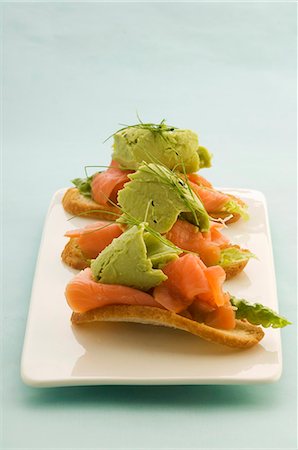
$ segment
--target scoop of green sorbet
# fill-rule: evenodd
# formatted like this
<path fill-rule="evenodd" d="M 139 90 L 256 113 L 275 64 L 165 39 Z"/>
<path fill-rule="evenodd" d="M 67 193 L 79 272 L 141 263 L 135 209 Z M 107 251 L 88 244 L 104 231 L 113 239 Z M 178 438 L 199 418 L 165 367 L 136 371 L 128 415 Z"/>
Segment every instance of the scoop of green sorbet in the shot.
<path fill-rule="evenodd" d="M 112 243 L 103 250 L 96 259 L 91 261 L 91 268 L 94 278 L 101 283 L 125 285 L 146 291 L 158 285 L 163 281 L 167 279 L 166 275 L 160 269 L 166 264 L 172 260 L 177 258 L 181 251 L 173 246 L 160 236 L 145 232 L 146 224 L 144 224 L 135 225 L 119 237 L 113 240 Z"/>
<path fill-rule="evenodd" d="M 118 132 L 114 136 L 113 152 L 112 158 L 119 163 L 122 168 L 136 170 L 140 164 L 144 161 L 148 163 L 158 163 L 167 166 L 168 168 L 189 173 L 195 172 L 204 167 L 210 167 L 211 163 L 211 155 L 206 148 L 200 147 L 197 134 L 190 130 L 167 127 L 164 123 L 153 127 L 146 127 L 141 124 L 126 128 Z"/>
<path fill-rule="evenodd" d="M 199 230 L 204 232 L 209 230 L 209 216 L 200 200 L 191 190 L 187 183 L 180 177 L 166 167 L 156 164 L 148 164 L 144 163 L 135 173 L 129 175 L 131 181 L 125 184 L 124 188 L 118 192 L 118 202 L 123 212 L 119 222 L 129 223 L 130 215 L 140 221 L 144 221 L 148 222 L 150 227 L 162 234 L 168 232 L 172 227 L 179 216 L 198 226 Z"/>

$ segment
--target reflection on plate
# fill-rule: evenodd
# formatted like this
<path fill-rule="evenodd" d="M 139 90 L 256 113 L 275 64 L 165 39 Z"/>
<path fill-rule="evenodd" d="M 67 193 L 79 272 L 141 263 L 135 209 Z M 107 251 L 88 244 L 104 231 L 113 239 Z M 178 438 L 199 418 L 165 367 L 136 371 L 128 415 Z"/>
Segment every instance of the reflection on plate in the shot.
<path fill-rule="evenodd" d="M 22 359 L 22 377 L 25 383 L 34 386 L 49 386 L 119 384 L 240 384 L 272 382 L 278 379 L 281 373 L 281 350 L 279 330 L 266 330 L 265 337 L 259 345 L 247 350 L 232 349 L 206 342 L 183 331 L 138 324 L 112 323 L 96 323 L 73 327 L 70 322 L 71 312 L 64 298 L 64 288 L 76 271 L 61 263 L 60 254 L 67 240 L 64 236 L 66 230 L 79 227 L 93 220 L 77 217 L 68 222 L 69 216 L 62 208 L 61 200 L 65 190 L 60 190 L 53 197 L 46 220 L 34 280 Z M 277 302 L 273 258 L 265 199 L 260 192 L 241 189 L 220 189 L 242 198 L 248 203 L 251 219 L 247 222 L 240 221 L 223 230 L 232 242 L 250 250 L 257 255 L 258 259 L 250 261 L 245 271 L 225 284 L 226 290 L 238 297 L 246 298 L 252 302 L 257 301 L 277 310 Z"/>

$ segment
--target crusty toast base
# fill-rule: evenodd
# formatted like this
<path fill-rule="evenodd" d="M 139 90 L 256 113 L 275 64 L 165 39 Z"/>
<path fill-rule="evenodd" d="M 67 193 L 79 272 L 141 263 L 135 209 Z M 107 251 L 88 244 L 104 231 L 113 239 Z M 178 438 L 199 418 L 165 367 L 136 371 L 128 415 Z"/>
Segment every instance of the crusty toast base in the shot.
<path fill-rule="evenodd" d="M 90 260 L 86 258 L 82 252 L 82 251 L 77 242 L 77 238 L 71 238 L 68 242 L 63 250 L 61 255 L 62 261 L 71 267 L 75 269 L 82 270 L 90 266 Z"/>
<path fill-rule="evenodd" d="M 120 212 L 119 208 L 108 204 L 103 206 L 86 197 L 81 194 L 77 188 L 69 188 L 66 192 L 62 200 L 62 204 L 66 212 L 67 212 L 75 216 L 80 215 L 86 216 L 91 218 L 95 218 L 110 221 L 116 220 Z"/>
<path fill-rule="evenodd" d="M 228 266 L 222 268 L 225 270 L 226 276 L 226 280 L 233 278 L 244 270 L 249 260 L 249 256 L 248 255 L 247 259 L 239 262 L 233 262 Z M 226 246 L 229 248 L 237 248 L 242 250 L 242 252 L 246 252 L 250 255 L 250 251 L 246 249 L 241 249 L 241 247 L 237 245 Z"/>
<path fill-rule="evenodd" d="M 90 266 L 90 260 L 85 257 L 78 244 L 76 238 L 70 238 L 69 242 L 66 245 L 61 255 L 63 262 L 75 269 L 82 270 Z M 249 258 L 246 260 L 240 262 L 236 262 L 227 267 L 224 268 L 226 275 L 227 280 L 232 278 L 242 272 L 248 262 Z M 234 245 L 233 247 L 239 248 L 239 246 Z M 248 252 L 248 250 L 243 250 Z"/>
<path fill-rule="evenodd" d="M 103 321 L 120 322 L 131 322 L 169 327 L 183 330 L 211 342 L 220 344 L 236 348 L 248 348 L 257 344 L 264 337 L 264 332 L 260 327 L 252 325 L 247 322 L 237 320 L 235 329 L 229 330 L 217 329 L 163 309 L 155 307 L 128 305 L 113 305 L 91 310 L 84 313 L 72 313 L 71 320 L 73 324 L 78 325 L 86 323 Z"/>

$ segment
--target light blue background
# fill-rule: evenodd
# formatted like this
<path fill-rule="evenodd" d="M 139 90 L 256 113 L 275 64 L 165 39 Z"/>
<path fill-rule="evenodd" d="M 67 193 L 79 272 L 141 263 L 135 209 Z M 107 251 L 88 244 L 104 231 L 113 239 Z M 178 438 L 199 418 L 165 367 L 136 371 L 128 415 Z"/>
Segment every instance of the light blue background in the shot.
<path fill-rule="evenodd" d="M 224 448 L 296 449 L 296 285 L 295 281 L 296 209 L 296 5 L 292 3 L 45 3 L 3 4 L 3 65 L 4 285 L 4 306 L 2 312 L 4 332 L 3 370 L 3 448 L 121 448 Z M 82 175 L 84 164 L 108 164 L 111 142 L 101 142 L 123 123 L 136 123 L 136 109 L 144 120 L 156 122 L 165 117 L 171 124 L 198 130 L 202 144 L 214 152 L 214 167 L 205 173 L 216 185 L 251 188 L 263 191 L 267 197 L 272 233 L 281 312 L 295 323 L 282 332 L 284 367 L 282 379 L 277 384 L 252 386 L 132 387 L 97 387 L 48 389 L 33 389 L 22 384 L 19 373 L 20 358 L 36 258 L 45 214 L 53 192 L 69 184 L 69 179 Z"/>

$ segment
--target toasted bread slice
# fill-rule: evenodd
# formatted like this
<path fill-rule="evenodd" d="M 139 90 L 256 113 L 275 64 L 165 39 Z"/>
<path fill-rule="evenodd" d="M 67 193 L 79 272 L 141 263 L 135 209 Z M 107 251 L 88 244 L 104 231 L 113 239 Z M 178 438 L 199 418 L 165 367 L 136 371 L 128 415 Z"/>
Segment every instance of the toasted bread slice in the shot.
<path fill-rule="evenodd" d="M 69 213 L 73 215 L 86 215 L 87 217 L 100 219 L 110 221 L 116 220 L 117 216 L 120 212 L 119 208 L 115 206 L 108 204 L 103 206 L 88 198 L 81 194 L 77 188 L 69 188 L 66 192 L 62 200 L 62 204 L 65 210 Z"/>
<path fill-rule="evenodd" d="M 229 248 L 237 248 L 243 250 L 241 251 L 248 254 L 247 259 L 240 261 L 236 261 L 231 263 L 227 266 L 223 267 L 225 271 L 226 275 L 226 280 L 230 279 L 234 277 L 243 271 L 247 264 L 250 258 L 251 253 L 249 250 L 245 249 L 241 249 L 241 247 L 237 245 L 230 245 Z"/>
<path fill-rule="evenodd" d="M 71 238 L 63 250 L 61 257 L 64 263 L 75 269 L 82 270 L 90 266 L 90 260 L 85 257 L 82 251 L 77 242 L 77 238 Z"/>
<path fill-rule="evenodd" d="M 70 238 L 70 239 L 63 250 L 61 255 L 62 261 L 71 267 L 75 269 L 82 270 L 90 266 L 90 259 L 86 258 L 79 246 L 77 238 Z M 246 265 L 249 259 L 249 255 L 246 260 L 241 261 L 232 263 L 228 266 L 224 267 L 226 275 L 226 279 L 230 279 L 242 272 Z M 250 254 L 249 250 L 244 250 L 242 251 L 247 252 Z M 240 248 L 239 246 L 235 245 L 231 247 L 235 247 Z"/>
<path fill-rule="evenodd" d="M 264 332 L 260 327 L 252 325 L 244 321 L 236 320 L 236 327 L 232 330 L 217 329 L 195 321 L 188 318 L 160 308 L 145 306 L 112 305 L 94 309 L 84 313 L 73 313 L 71 317 L 72 323 L 77 325 L 92 322 L 106 321 L 117 322 L 133 322 L 145 324 L 164 326 L 172 328 L 180 329 L 200 337 L 210 342 L 217 343 L 236 348 L 248 348 L 257 344 L 264 337 Z"/>

